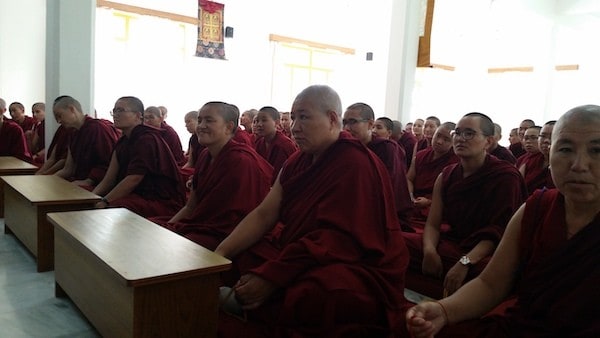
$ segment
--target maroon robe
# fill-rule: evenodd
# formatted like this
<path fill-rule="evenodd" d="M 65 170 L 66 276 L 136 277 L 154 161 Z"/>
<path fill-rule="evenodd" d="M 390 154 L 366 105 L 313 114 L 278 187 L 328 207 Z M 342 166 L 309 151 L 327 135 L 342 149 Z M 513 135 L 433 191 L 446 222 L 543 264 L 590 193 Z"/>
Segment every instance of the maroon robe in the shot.
<path fill-rule="evenodd" d="M 46 155 L 49 157 L 56 148 L 55 157 L 55 162 L 67 158 L 68 154 L 69 145 L 71 141 L 71 138 L 76 129 L 72 128 L 66 128 L 60 124 L 53 137 L 50 145 L 47 150 Z"/>
<path fill-rule="evenodd" d="M 24 118 L 25 119 L 21 122 L 20 123 L 13 119 L 12 121 L 16 123 L 17 125 L 21 127 L 21 128 L 24 132 L 31 131 L 33 130 L 37 122 L 37 120 L 30 116 L 25 115 Z"/>
<path fill-rule="evenodd" d="M 595 219 L 571 238 L 567 239 L 566 233 L 564 196 L 557 189 L 547 190 L 537 190 L 527 201 L 522 222 L 521 236 L 519 246 L 522 259 L 516 286 L 516 304 L 506 310 L 504 314 L 487 316 L 480 320 L 473 320 L 452 325 L 440 332 L 440 336 L 455 337 L 461 335 L 475 337 L 597 337 L 600 332 L 600 322 L 598 318 L 598 308 L 600 273 L 600 214 L 596 215 Z"/>
<path fill-rule="evenodd" d="M 270 164 L 247 145 L 231 140 L 221 150 L 217 157 L 213 159 L 208 150 L 204 150 L 197 161 L 193 181 L 193 190 L 198 202 L 190 218 L 183 219 L 175 223 L 166 223 L 172 217 L 151 219 L 167 228 L 184 236 L 210 250 L 214 250 L 223 239 L 228 236 L 242 219 L 262 202 L 271 187 L 273 170 Z"/>
<path fill-rule="evenodd" d="M 366 146 L 375 153 L 385 166 L 391 179 L 392 186 L 398 218 L 400 222 L 401 227 L 410 227 L 410 217 L 413 211 L 413 205 L 408 188 L 405 163 L 404 153 L 401 148 L 396 142 L 386 139 L 373 136 L 371 141 Z"/>
<path fill-rule="evenodd" d="M 404 244 L 395 211 L 393 195 L 387 171 L 379 159 L 360 142 L 346 132 L 341 132 L 339 139 L 314 161 L 312 155 L 301 152 L 294 153 L 283 167 L 280 178 L 283 194 L 280 207 L 279 220 L 282 230 L 277 236 L 267 237 L 233 260 L 242 273 L 250 272 L 272 282 L 278 289 L 261 306 L 248 312 L 248 318 L 262 330 L 258 334 L 274 336 L 283 329 L 285 336 L 335 337 L 361 333 L 365 336 L 385 336 L 391 330 L 401 331 L 404 326 L 403 316 L 407 303 L 404 297 L 404 274 L 408 261 L 408 253 Z M 220 318 L 219 329 L 222 336 L 228 333 L 246 336 L 248 326 L 223 314 Z"/>
<path fill-rule="evenodd" d="M 249 132 L 245 130 L 243 130 L 238 126 L 235 133 L 233 137 L 234 140 L 240 143 L 244 143 L 250 146 L 250 147 L 254 147 L 254 135 Z"/>
<path fill-rule="evenodd" d="M 520 164 L 525 164 L 525 173 L 524 177 L 528 193 L 530 196 L 535 190 L 545 188 L 555 188 L 549 167 L 544 165 L 544 155 L 540 152 L 536 153 L 523 155 L 519 160 Z"/>
<path fill-rule="evenodd" d="M 162 122 L 160 127 L 162 136 L 172 152 L 177 164 L 181 166 L 185 165 L 186 161 L 185 157 L 183 153 L 182 146 L 181 142 L 177 133 L 172 127 L 164 122 Z"/>
<path fill-rule="evenodd" d="M 270 163 L 273 168 L 273 181 L 275 180 L 283 164 L 288 158 L 292 154 L 298 149 L 295 143 L 280 131 L 277 131 L 274 137 L 268 145 L 264 137 L 259 137 L 255 142 L 255 151 Z"/>
<path fill-rule="evenodd" d="M 417 152 L 421 150 L 425 149 L 430 146 L 426 138 L 423 136 L 424 137 L 420 140 L 417 140 L 416 146 L 416 150 Z"/>
<path fill-rule="evenodd" d="M 411 133 L 405 132 L 399 137 L 398 143 L 402 146 L 405 151 L 406 156 L 406 167 L 409 168 L 414 154 L 414 149 L 417 142 L 417 139 L 415 135 Z"/>
<path fill-rule="evenodd" d="M 112 122 L 102 119 L 96 119 L 86 115 L 83 125 L 77 130 L 73 131 L 69 148 L 70 148 L 72 158 L 75 164 L 75 173 L 69 180 L 84 180 L 89 178 L 94 181 L 93 185 L 95 185 L 103 179 L 109 166 L 113 149 L 121 133 L 113 126 Z"/>
<path fill-rule="evenodd" d="M 523 178 L 514 165 L 488 154 L 482 167 L 476 172 L 464 179 L 461 163 L 446 166 L 442 172 L 442 194 L 443 206 L 442 223 L 449 225 L 449 231 L 441 232 L 437 250 L 442 259 L 444 268 L 443 277 L 463 254 L 469 251 L 482 240 L 489 240 L 498 245 L 505 228 L 513 214 L 525 200 L 527 196 Z M 418 292 L 434 298 L 441 298 L 443 289 L 443 279 L 437 279 L 422 275 L 423 244 L 422 234 L 414 233 L 404 233 L 405 239 L 411 255 L 410 267 L 407 276 L 407 287 Z M 471 266 L 465 282 L 477 276 L 489 261 L 489 257 Z"/>
<path fill-rule="evenodd" d="M 168 146 L 162 137 L 159 129 L 144 125 L 138 125 L 132 131 L 130 136 L 123 135 L 115 146 L 115 152 L 119 167 L 116 182 L 119 182 L 129 175 L 145 175 L 142 180 L 129 195 L 110 202 L 110 206 L 124 207 L 144 217 L 174 215 L 185 204 L 185 185 L 176 162 Z"/>
<path fill-rule="evenodd" d="M 27 162 L 31 162 L 32 160 L 31 155 L 28 149 L 26 139 L 23 130 L 19 126 L 19 125 L 11 120 L 4 120 L 0 129 L 0 156 L 12 156 Z"/>
<path fill-rule="evenodd" d="M 511 144 L 509 146 L 509 150 L 511 151 L 515 158 L 517 158 L 517 159 L 526 153 L 526 151 L 524 148 L 522 143 L 520 141 L 519 143 Z"/>
<path fill-rule="evenodd" d="M 494 150 L 490 152 L 490 154 L 502 160 L 508 161 L 510 163 L 514 165 L 516 164 L 517 160 L 513 153 L 506 148 L 500 145 L 497 145 L 497 146 Z"/>
<path fill-rule="evenodd" d="M 424 197 L 431 200 L 434 186 L 436 180 L 439 175 L 446 166 L 459 162 L 459 158 L 455 154 L 451 147 L 447 153 L 436 159 L 434 159 L 435 152 L 433 146 L 417 152 L 415 160 L 415 176 L 413 184 L 413 197 Z M 411 220 L 411 226 L 413 230 L 421 232 L 429 212 L 429 208 L 423 208 L 421 209 L 415 208 Z"/>

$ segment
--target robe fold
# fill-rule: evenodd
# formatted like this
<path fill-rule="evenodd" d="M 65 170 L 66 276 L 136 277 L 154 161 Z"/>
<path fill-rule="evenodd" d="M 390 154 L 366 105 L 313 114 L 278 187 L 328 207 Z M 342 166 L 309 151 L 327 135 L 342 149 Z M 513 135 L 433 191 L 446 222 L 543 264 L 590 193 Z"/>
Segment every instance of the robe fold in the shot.
<path fill-rule="evenodd" d="M 413 211 L 413 205 L 408 188 L 407 177 L 406 179 L 405 153 L 396 142 L 386 139 L 373 136 L 367 147 L 376 154 L 378 158 L 382 161 L 387 170 L 391 180 L 393 195 L 394 195 L 396 210 L 401 227 L 410 227 L 410 218 Z"/>
<path fill-rule="evenodd" d="M 46 155 L 49 156 L 53 153 L 51 152 L 55 150 L 55 161 L 67 158 L 68 154 L 69 147 L 71 140 L 71 138 L 76 129 L 72 128 L 66 128 L 61 125 L 59 125 L 46 152 Z"/>
<path fill-rule="evenodd" d="M 169 125 L 162 121 L 160 128 L 162 136 L 172 152 L 177 164 L 182 167 L 186 162 L 185 157 L 183 153 L 181 141 L 176 131 Z"/>
<path fill-rule="evenodd" d="M 272 282 L 280 289 L 258 308 L 247 313 L 252 320 L 262 320 L 267 336 L 278 336 L 276 328 L 286 327 L 287 333 L 308 336 L 331 337 L 360 332 L 366 336 L 380 336 L 391 331 L 400 332 L 404 326 L 403 316 L 407 303 L 404 297 L 404 274 L 408 261 L 408 254 L 403 240 L 395 211 L 393 194 L 387 171 L 380 160 L 359 141 L 346 132 L 341 132 L 338 140 L 313 161 L 313 156 L 302 152 L 295 152 L 283 167 L 280 178 L 283 191 L 279 217 L 281 232 L 264 239 L 234 259 L 234 264 L 243 273 L 250 272 Z M 220 333 L 233 328 L 219 325 Z"/>
<path fill-rule="evenodd" d="M 21 122 L 20 123 L 13 119 L 12 121 L 16 123 L 23 131 L 23 132 L 32 131 L 35 126 L 37 122 L 33 117 L 25 115 L 24 118 L 25 119 Z"/>
<path fill-rule="evenodd" d="M 233 138 L 235 141 L 249 145 L 250 147 L 254 147 L 254 142 L 255 140 L 254 135 L 249 132 L 245 130 L 243 130 L 238 126 L 234 135 Z"/>
<path fill-rule="evenodd" d="M 173 215 L 185 204 L 185 183 L 173 156 L 168 146 L 162 137 L 159 129 L 143 125 L 138 125 L 132 131 L 130 136 L 123 135 L 115 146 L 115 152 L 119 167 L 116 180 L 117 184 L 129 175 L 145 175 L 142 180 L 129 195 L 110 202 L 110 206 L 124 207 L 145 217 L 169 215 Z"/>
<path fill-rule="evenodd" d="M 431 200 L 435 182 L 438 176 L 447 165 L 455 164 L 460 160 L 455 154 L 452 148 L 445 154 L 434 160 L 435 153 L 433 147 L 430 147 L 417 152 L 415 159 L 415 176 L 413 184 L 413 197 L 424 197 Z M 411 220 L 411 227 L 416 230 L 417 227 L 421 231 L 429 211 L 429 208 L 414 208 Z"/>
<path fill-rule="evenodd" d="M 171 217 L 151 219 L 165 227 L 186 237 L 210 250 L 214 250 L 223 239 L 228 236 L 242 219 L 262 202 L 270 189 L 273 172 L 272 166 L 249 146 L 231 139 L 221 150 L 216 158 L 212 158 L 208 149 L 203 150 L 196 164 L 193 179 L 193 190 L 198 202 L 191 217 L 183 219 L 175 223 L 167 223 Z"/>
<path fill-rule="evenodd" d="M 11 120 L 4 120 L 0 128 L 0 156 L 12 156 L 27 162 L 32 162 L 31 154 L 28 149 L 26 139 L 23 131 L 17 123 Z"/>
<path fill-rule="evenodd" d="M 259 137 L 255 142 L 255 151 L 269 162 L 273 168 L 273 180 L 275 180 L 283 164 L 289 157 L 292 154 L 298 149 L 295 143 L 280 131 L 276 131 L 275 135 L 268 145 L 266 139 L 263 137 Z"/>
<path fill-rule="evenodd" d="M 82 180 L 89 179 L 93 180 L 95 185 L 103 179 L 109 166 L 113 149 L 120 135 L 120 131 L 114 127 L 111 121 L 100 119 L 95 119 L 86 115 L 84 122 L 80 129 L 73 131 L 69 146 L 72 158 L 75 164 L 75 171 L 70 180 Z"/>
<path fill-rule="evenodd" d="M 516 158 L 511 151 L 504 147 L 500 145 L 497 145 L 497 146 L 494 150 L 490 152 L 490 154 L 502 160 L 508 161 L 510 163 L 514 165 L 516 164 L 517 160 Z"/>
<path fill-rule="evenodd" d="M 472 320 L 450 326 L 440 332 L 440 337 L 455 337 L 461 334 L 467 334 L 471 337 L 598 337 L 600 333 L 600 323 L 597 310 L 600 297 L 600 264 L 600 214 L 596 215 L 593 221 L 568 240 L 567 234 L 564 196 L 557 189 L 545 190 L 537 190 L 527 201 L 523 218 L 519 248 L 522 258 L 516 285 L 516 303 L 501 315 L 489 315 L 480 320 Z"/>
<path fill-rule="evenodd" d="M 403 148 L 405 152 L 406 162 L 406 167 L 409 168 L 411 164 L 412 158 L 413 158 L 415 145 L 417 142 L 417 138 L 412 133 L 404 132 L 399 139 L 398 142 Z"/>
<path fill-rule="evenodd" d="M 518 159 L 521 165 L 525 164 L 525 173 L 524 178 L 527 188 L 528 194 L 531 195 L 535 190 L 545 188 L 555 188 L 549 167 L 544 165 L 544 155 L 540 152 L 537 153 L 527 154 Z"/>
<path fill-rule="evenodd" d="M 443 202 L 442 223 L 448 226 L 449 230 L 441 232 L 438 244 L 438 253 L 441 257 L 444 268 L 443 277 L 463 254 L 469 251 L 482 240 L 489 240 L 498 245 L 505 228 L 513 214 L 527 198 L 526 189 L 523 178 L 515 166 L 488 154 L 483 165 L 478 171 L 467 177 L 463 177 L 462 166 L 458 163 L 444 167 L 442 174 L 442 198 Z M 431 297 L 441 298 L 444 280 L 422 275 L 423 243 L 422 234 L 410 233 L 404 233 L 405 238 L 411 254 L 409 274 L 415 274 L 419 276 L 406 277 L 410 282 L 407 287 Z M 471 266 L 465 282 L 477 276 L 489 261 L 489 257 Z"/>

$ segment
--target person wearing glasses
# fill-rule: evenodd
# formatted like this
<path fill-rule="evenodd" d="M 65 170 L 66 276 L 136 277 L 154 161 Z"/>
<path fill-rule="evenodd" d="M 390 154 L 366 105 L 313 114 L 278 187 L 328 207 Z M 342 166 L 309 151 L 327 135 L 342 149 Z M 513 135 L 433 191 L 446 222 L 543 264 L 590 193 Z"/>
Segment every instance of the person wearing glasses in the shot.
<path fill-rule="evenodd" d="M 404 295 L 404 274 L 409 259 L 395 212 L 394 201 L 387 171 L 380 160 L 358 140 L 342 129 L 342 111 L 340 97 L 330 86 L 314 85 L 303 90 L 292 103 L 292 132 L 300 149 L 288 159 L 264 201 L 246 217 L 214 251 L 233 260 L 234 269 L 241 273 L 232 287 L 233 295 L 230 299 L 237 300 L 246 314 L 246 323 L 222 312 L 219 317 L 219 337 L 253 337 L 278 336 L 301 337 L 385 337 L 405 329 L 404 316 L 407 305 Z"/>
<path fill-rule="evenodd" d="M 59 170 L 55 174 L 89 190 L 93 189 L 104 177 L 107 171 L 114 146 L 121 134 L 110 121 L 93 118 L 83 113 L 80 102 L 69 96 L 60 96 L 53 102 L 53 112 L 57 122 L 67 129 L 74 129 L 70 136 L 67 157 L 63 167 Z"/>
<path fill-rule="evenodd" d="M 486 151 L 492 141 L 494 134 L 494 126 L 492 120 L 482 113 L 475 112 L 467 114 L 460 119 L 452 135 L 454 153 L 458 156 L 459 162 L 445 167 L 434 183 L 431 206 L 422 234 L 414 233 L 403 233 L 410 252 L 411 264 L 407 274 L 407 287 L 433 298 L 440 298 L 445 294 L 452 294 L 467 281 L 475 277 L 482 271 L 495 249 L 510 218 L 527 196 L 523 178 L 514 165 L 490 155 Z"/>
<path fill-rule="evenodd" d="M 405 156 L 404 151 L 396 142 L 386 138 L 377 136 L 377 134 L 371 132 L 377 123 L 374 120 L 374 112 L 370 106 L 364 103 L 356 103 L 349 106 L 344 113 L 342 122 L 344 130 L 350 133 L 362 143 L 375 153 L 384 164 L 390 177 L 392 185 L 398 217 L 401 227 L 405 228 L 410 226 L 410 217 L 413 208 L 412 201 L 410 198 L 406 176 Z M 378 119 L 379 123 L 384 123 Z"/>
<path fill-rule="evenodd" d="M 520 172 L 524 177 L 528 192 L 531 196 L 536 189 L 549 188 L 555 187 L 550 173 L 549 164 L 549 150 L 551 139 L 552 130 L 556 121 L 549 121 L 542 127 L 532 127 L 527 130 L 525 135 L 526 141 L 526 149 L 531 149 L 527 147 L 533 142 L 537 142 L 537 147 L 533 148 L 535 151 L 528 151 L 524 156 L 520 157 L 517 163 Z"/>
<path fill-rule="evenodd" d="M 145 109 L 144 116 L 144 124 L 154 127 L 161 130 L 161 134 L 163 138 L 171 150 L 176 161 L 181 168 L 186 162 L 183 151 L 181 142 L 179 137 L 176 131 L 162 119 L 161 111 L 158 107 L 154 106 L 150 106 Z"/>
<path fill-rule="evenodd" d="M 600 105 L 586 105 L 573 108 L 560 117 L 553 130 L 549 157 L 556 189 L 537 190 L 518 210 L 511 219 L 492 259 L 482 273 L 451 296 L 436 302 L 424 302 L 410 309 L 406 315 L 409 330 L 412 337 L 599 337 L 600 323 L 598 319 L 600 239 Z"/>
<path fill-rule="evenodd" d="M 113 117 L 115 126 L 122 131 L 123 135 L 115 146 L 106 175 L 93 191 L 96 194 L 102 196 L 102 200 L 96 204 L 96 208 L 117 207 L 124 207 L 144 217 L 173 215 L 185 204 L 185 184 L 174 157 L 169 147 L 162 137 L 160 130 L 143 124 L 144 107 L 142 101 L 135 97 L 127 96 L 117 100 L 111 113 Z"/>

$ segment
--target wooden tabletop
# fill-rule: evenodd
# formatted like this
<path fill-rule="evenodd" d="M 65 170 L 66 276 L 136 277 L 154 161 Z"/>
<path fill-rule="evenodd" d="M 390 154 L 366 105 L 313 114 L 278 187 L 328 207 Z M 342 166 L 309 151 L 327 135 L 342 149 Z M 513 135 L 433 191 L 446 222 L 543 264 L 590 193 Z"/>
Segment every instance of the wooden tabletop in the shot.
<path fill-rule="evenodd" d="M 60 227 L 77 240 L 95 255 L 110 266 L 121 278 L 126 285 L 137 286 L 181 278 L 214 273 L 228 270 L 231 264 L 229 260 L 124 208 L 108 208 L 91 210 L 54 213 L 48 213 L 48 219 L 55 227 L 55 235 Z"/>
<path fill-rule="evenodd" d="M 32 173 L 38 170 L 36 166 L 12 156 L 0 156 L 0 175 L 8 172 L 13 173 L 21 172 L 23 174 Z"/>
<path fill-rule="evenodd" d="M 2 176 L 0 177 L 4 182 L 26 198 L 33 204 L 68 204 L 74 202 L 88 202 L 100 201 L 101 197 L 74 184 L 60 177 L 53 175 L 19 175 L 15 176 Z"/>

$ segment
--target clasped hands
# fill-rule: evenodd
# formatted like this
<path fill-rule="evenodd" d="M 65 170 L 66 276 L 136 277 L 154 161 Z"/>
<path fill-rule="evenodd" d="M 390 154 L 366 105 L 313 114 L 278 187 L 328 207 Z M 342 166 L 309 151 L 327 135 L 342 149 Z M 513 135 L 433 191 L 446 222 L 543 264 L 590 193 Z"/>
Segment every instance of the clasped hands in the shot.
<path fill-rule="evenodd" d="M 236 298 L 242 305 L 243 310 L 247 310 L 254 309 L 263 304 L 268 297 L 274 292 L 276 288 L 274 284 L 254 274 L 247 274 L 242 276 L 233 288 L 235 292 Z"/>

